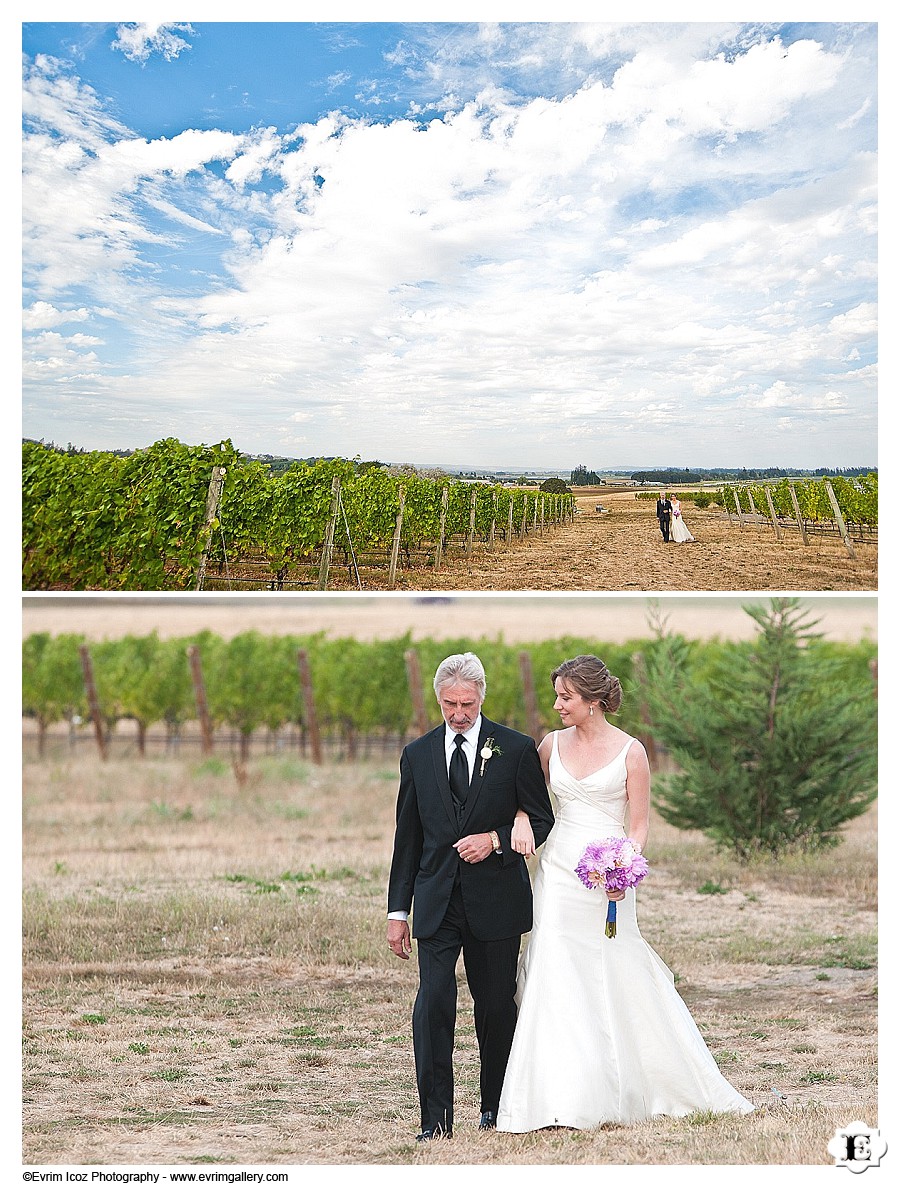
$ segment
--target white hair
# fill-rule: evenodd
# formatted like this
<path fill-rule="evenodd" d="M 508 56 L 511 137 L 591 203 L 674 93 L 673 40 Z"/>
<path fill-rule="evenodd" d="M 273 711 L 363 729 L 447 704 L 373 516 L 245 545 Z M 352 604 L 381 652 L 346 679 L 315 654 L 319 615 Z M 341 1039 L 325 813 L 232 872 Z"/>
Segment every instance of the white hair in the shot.
<path fill-rule="evenodd" d="M 482 664 L 478 656 L 471 652 L 452 655 L 444 659 L 438 667 L 434 679 L 433 685 L 436 696 L 440 701 L 442 687 L 455 683 L 470 683 L 478 688 L 482 702 L 486 694 L 486 675 Z"/>

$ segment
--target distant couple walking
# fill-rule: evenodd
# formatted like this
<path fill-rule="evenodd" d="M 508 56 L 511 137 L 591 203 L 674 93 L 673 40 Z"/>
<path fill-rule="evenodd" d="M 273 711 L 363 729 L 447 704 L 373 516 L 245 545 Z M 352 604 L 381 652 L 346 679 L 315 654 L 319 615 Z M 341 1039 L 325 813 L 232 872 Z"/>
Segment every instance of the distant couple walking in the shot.
<path fill-rule="evenodd" d="M 656 513 L 664 542 L 687 542 L 695 539 L 689 531 L 683 518 L 680 500 L 674 494 L 671 499 L 661 490 L 656 506 Z"/>
<path fill-rule="evenodd" d="M 748 1112 L 754 1108 L 721 1075 L 675 986 L 671 972 L 640 935 L 633 890 L 590 893 L 575 872 L 585 846 L 601 838 L 624 837 L 627 808 L 630 838 L 639 853 L 648 834 L 650 773 L 644 746 L 605 719 L 621 702 L 621 685 L 596 656 L 579 656 L 561 663 L 551 676 L 563 729 L 549 733 L 541 744 L 482 715 L 487 680 L 479 657 L 469 652 L 448 656 L 437 668 L 433 686 L 444 722 L 403 749 L 388 900 L 388 945 L 396 956 L 408 960 L 417 941 L 419 981 L 411 1022 L 421 1118 L 420 1142 L 452 1137 L 454 1122 L 453 1055 L 457 1008 L 456 966 L 461 952 L 472 997 L 480 1061 L 480 1129 L 520 1133 L 556 1125 L 584 1130 L 605 1123 L 630 1123 L 658 1115 L 682 1116 L 697 1110 Z M 619 903 L 616 938 L 604 936 L 607 898 Z M 525 859 L 543 844 L 533 893 Z M 532 930 L 522 962 L 519 941 Z"/>

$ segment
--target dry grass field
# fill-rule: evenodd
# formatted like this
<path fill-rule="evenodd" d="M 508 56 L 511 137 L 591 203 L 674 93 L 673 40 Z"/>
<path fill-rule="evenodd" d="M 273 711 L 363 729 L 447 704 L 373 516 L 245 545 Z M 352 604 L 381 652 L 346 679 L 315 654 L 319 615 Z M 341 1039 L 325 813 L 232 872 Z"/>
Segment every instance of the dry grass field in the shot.
<path fill-rule="evenodd" d="M 837 1128 L 857 1118 L 876 1126 L 876 810 L 851 825 L 836 851 L 741 867 L 701 838 L 653 821 L 648 855 L 652 872 L 641 892 L 641 930 L 677 975 L 677 984 L 725 1075 L 759 1107 L 746 1119 L 699 1115 L 581 1133 L 557 1129 L 521 1136 L 477 1131 L 477 1058 L 468 996 L 462 988 L 458 1040 L 457 1123 L 454 1140 L 419 1148 L 410 1033 L 416 967 L 392 957 L 384 941 L 385 887 L 391 840 L 396 763 L 313 767 L 292 759 L 254 759 L 247 784 L 238 789 L 226 760 L 24 763 L 24 1163 L 32 1165 L 196 1165 L 225 1171 L 230 1166 L 624 1164 L 830 1165 L 827 1143 Z"/>

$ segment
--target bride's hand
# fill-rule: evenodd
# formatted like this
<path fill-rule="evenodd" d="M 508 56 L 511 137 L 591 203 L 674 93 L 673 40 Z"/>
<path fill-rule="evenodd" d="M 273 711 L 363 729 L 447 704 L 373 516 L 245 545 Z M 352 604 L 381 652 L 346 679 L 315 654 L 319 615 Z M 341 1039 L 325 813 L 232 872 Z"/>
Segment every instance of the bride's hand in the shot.
<path fill-rule="evenodd" d="M 608 900 L 617 902 L 623 900 L 625 896 L 625 890 L 618 890 L 616 891 L 607 891 L 606 893 Z"/>
<path fill-rule="evenodd" d="M 535 853 L 534 835 L 528 815 L 520 809 L 516 814 L 511 835 L 511 842 L 513 850 L 527 857 Z"/>

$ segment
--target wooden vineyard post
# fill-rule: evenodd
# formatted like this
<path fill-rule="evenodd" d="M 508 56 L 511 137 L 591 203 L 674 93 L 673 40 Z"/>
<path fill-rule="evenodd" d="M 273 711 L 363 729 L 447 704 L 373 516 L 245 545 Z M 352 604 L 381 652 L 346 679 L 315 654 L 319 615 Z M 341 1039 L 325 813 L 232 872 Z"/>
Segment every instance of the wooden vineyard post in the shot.
<path fill-rule="evenodd" d="M 469 527 L 466 546 L 466 556 L 472 556 L 473 548 L 476 514 L 477 491 L 473 489 L 471 494 Z"/>
<path fill-rule="evenodd" d="M 523 510 L 521 524 L 519 534 L 519 539 L 524 540 L 526 532 L 528 509 L 528 495 L 524 493 L 523 500 Z"/>
<path fill-rule="evenodd" d="M 425 707 L 418 653 L 411 648 L 404 653 L 408 684 L 413 710 L 413 718 L 417 735 L 424 735 L 430 729 Z"/>
<path fill-rule="evenodd" d="M 210 548 L 212 533 L 210 526 L 217 515 L 226 473 L 225 467 L 215 466 L 212 471 L 208 491 L 203 533 L 204 537 L 204 545 L 198 569 L 195 591 L 202 591 Z"/>
<path fill-rule="evenodd" d="M 519 654 L 519 663 L 522 680 L 528 732 L 537 743 L 545 732 L 537 708 L 530 653 L 522 650 Z"/>
<path fill-rule="evenodd" d="M 789 483 L 790 494 L 798 526 L 805 546 L 809 543 L 804 521 L 802 517 L 794 485 L 793 483 Z"/>
<path fill-rule="evenodd" d="M 307 726 L 313 762 L 317 765 L 321 765 L 323 761 L 322 747 L 308 653 L 305 649 L 298 649 L 297 658 L 304 712 L 304 716 Z"/>
<path fill-rule="evenodd" d="M 107 757 L 107 749 L 103 721 L 94 679 L 92 661 L 89 648 L 82 644 L 79 648 L 84 684 L 98 750 L 101 760 L 105 761 Z"/>
<path fill-rule="evenodd" d="M 332 484 L 332 499 L 321 560 L 318 582 L 319 591 L 327 590 L 329 574 L 334 543 L 334 538 L 340 506 L 340 479 L 337 475 L 333 477 Z"/>
<path fill-rule="evenodd" d="M 389 577 L 389 584 L 392 589 L 395 585 L 405 505 L 406 489 L 402 486 L 399 491 L 399 506 L 395 526 L 391 555 Z"/>
<path fill-rule="evenodd" d="M 850 540 L 848 531 L 831 484 L 828 480 L 824 480 L 824 485 L 828 496 L 844 543 L 850 556 L 853 560 L 857 559 L 856 553 Z"/>
<path fill-rule="evenodd" d="M 440 569 L 442 561 L 446 524 L 448 506 L 449 488 L 445 486 L 442 492 L 440 522 L 439 533 L 435 553 L 434 567 L 436 571 Z"/>
<path fill-rule="evenodd" d="M 739 522 L 742 528 L 744 526 L 744 522 L 742 509 L 740 503 L 738 488 L 734 486 L 733 491 L 735 500 L 736 510 Z"/>
<path fill-rule="evenodd" d="M 190 645 L 187 650 L 195 700 L 201 732 L 201 751 L 204 756 L 212 755 L 213 750 L 213 741 L 212 730 L 199 649 L 197 645 Z"/>
<path fill-rule="evenodd" d="M 513 505 L 514 499 L 513 492 L 510 492 L 510 499 L 508 515 L 508 522 L 506 538 L 507 548 L 511 545 L 513 526 Z"/>
<path fill-rule="evenodd" d="M 538 522 L 538 516 L 540 496 L 536 494 L 534 500 L 532 521 L 533 523 L 533 531 L 537 534 Z"/>
<path fill-rule="evenodd" d="M 540 534 L 543 535 L 545 527 L 545 505 L 546 499 L 542 497 L 540 503 Z"/>
<path fill-rule="evenodd" d="M 768 485 L 765 490 L 770 516 L 777 540 L 781 541 L 782 537 L 781 529 L 777 519 L 771 492 Z"/>
<path fill-rule="evenodd" d="M 493 492 L 492 507 L 492 517 L 488 540 L 488 549 L 492 551 L 495 545 L 498 499 L 498 492 L 495 488 Z"/>

